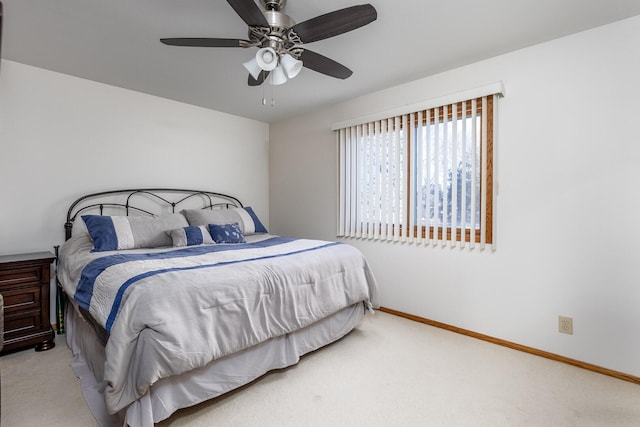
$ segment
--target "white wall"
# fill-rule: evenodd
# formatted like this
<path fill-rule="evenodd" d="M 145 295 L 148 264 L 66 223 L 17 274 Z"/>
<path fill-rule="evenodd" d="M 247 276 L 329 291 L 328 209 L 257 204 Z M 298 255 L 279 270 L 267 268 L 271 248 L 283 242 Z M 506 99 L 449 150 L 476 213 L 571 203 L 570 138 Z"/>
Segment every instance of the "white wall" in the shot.
<path fill-rule="evenodd" d="M 63 226 L 68 205 L 81 195 L 109 189 L 143 187 L 197 188 L 228 193 L 253 206 L 260 217 L 268 224 L 268 124 L 20 64 L 3 60 L 0 75 L 0 254 L 47 250 L 64 240 Z"/>
<path fill-rule="evenodd" d="M 63 226 L 68 205 L 81 195 L 110 189 L 144 187 L 193 188 L 223 192 L 233 195 L 252 207 L 268 227 L 269 221 L 268 124 L 44 70 L 9 61 L 3 60 L 0 69 L 0 254 L 48 250 L 64 241 Z"/>
<path fill-rule="evenodd" d="M 376 273 L 381 289 L 381 305 L 640 377 L 640 261 L 638 215 L 640 211 L 640 144 L 638 140 L 640 55 L 636 54 L 640 39 L 640 16 L 532 47 L 362 97 L 304 116 L 270 125 L 271 230 L 278 234 L 335 240 L 336 218 L 336 140 L 330 129 L 332 123 L 502 80 L 506 88 L 506 97 L 500 100 L 496 142 L 497 218 L 496 251 L 471 252 L 467 250 L 415 247 L 409 244 L 346 240 L 363 251 Z M 557 315 L 574 317 L 574 336 L 557 333 Z"/>

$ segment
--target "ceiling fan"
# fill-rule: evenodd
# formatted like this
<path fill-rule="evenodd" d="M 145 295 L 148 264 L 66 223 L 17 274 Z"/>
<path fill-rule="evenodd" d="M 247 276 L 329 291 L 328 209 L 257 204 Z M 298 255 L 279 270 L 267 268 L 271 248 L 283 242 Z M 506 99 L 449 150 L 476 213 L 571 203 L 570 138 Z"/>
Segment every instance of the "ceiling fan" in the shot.
<path fill-rule="evenodd" d="M 295 77 L 303 66 L 320 73 L 340 79 L 345 79 L 351 76 L 353 72 L 345 66 L 331 59 L 307 49 L 304 45 L 310 43 L 339 35 L 371 23 L 377 19 L 377 12 L 373 6 L 366 4 L 349 7 L 318 16 L 297 24 L 291 17 L 284 13 L 286 0 L 260 0 L 265 10 L 260 9 L 254 0 L 226 0 L 248 26 L 248 39 L 214 38 L 164 38 L 159 40 L 166 45 L 201 47 L 240 47 L 244 48 L 255 47 L 259 48 L 255 57 L 243 64 L 249 72 L 248 82 L 249 86 L 259 86 L 271 75 L 270 83 L 275 85 L 284 83 L 289 78 Z"/>

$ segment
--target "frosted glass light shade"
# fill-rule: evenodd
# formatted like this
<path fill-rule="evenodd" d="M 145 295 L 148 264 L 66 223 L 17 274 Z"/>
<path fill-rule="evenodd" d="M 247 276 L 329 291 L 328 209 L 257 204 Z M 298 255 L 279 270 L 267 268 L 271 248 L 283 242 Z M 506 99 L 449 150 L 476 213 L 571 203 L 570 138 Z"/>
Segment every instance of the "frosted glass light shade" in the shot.
<path fill-rule="evenodd" d="M 248 61 L 243 63 L 243 65 L 249 72 L 254 79 L 257 80 L 262 70 L 258 64 L 256 58 L 254 57 Z"/>
<path fill-rule="evenodd" d="M 289 79 L 296 77 L 301 70 L 303 66 L 302 61 L 298 60 L 289 54 L 285 54 L 280 57 L 280 63 Z"/>
<path fill-rule="evenodd" d="M 277 67 L 278 63 L 278 57 L 274 49 L 269 47 L 259 49 L 257 53 L 255 58 L 259 67 L 265 71 L 272 71 Z"/>
<path fill-rule="evenodd" d="M 282 66 L 279 66 L 275 68 L 271 74 L 271 78 L 270 81 L 272 85 L 279 85 L 284 84 L 287 80 L 287 79 L 286 75 Z"/>

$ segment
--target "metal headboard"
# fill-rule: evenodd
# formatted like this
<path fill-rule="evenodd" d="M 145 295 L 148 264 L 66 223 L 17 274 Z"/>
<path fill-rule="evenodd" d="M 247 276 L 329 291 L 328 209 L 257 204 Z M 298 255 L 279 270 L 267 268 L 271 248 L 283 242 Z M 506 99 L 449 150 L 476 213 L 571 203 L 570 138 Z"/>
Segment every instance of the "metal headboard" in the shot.
<path fill-rule="evenodd" d="M 79 214 L 95 211 L 102 215 L 107 207 L 112 214 L 120 211 L 119 215 L 128 215 L 133 212 L 144 215 L 157 216 L 163 213 L 175 213 L 177 208 L 181 208 L 191 202 L 190 208 L 212 209 L 217 208 L 244 207 L 238 198 L 228 195 L 209 191 L 182 189 L 154 188 L 150 189 L 130 189 L 106 191 L 82 196 L 70 205 L 64 226 L 65 230 L 65 241 L 72 236 L 73 225 Z"/>

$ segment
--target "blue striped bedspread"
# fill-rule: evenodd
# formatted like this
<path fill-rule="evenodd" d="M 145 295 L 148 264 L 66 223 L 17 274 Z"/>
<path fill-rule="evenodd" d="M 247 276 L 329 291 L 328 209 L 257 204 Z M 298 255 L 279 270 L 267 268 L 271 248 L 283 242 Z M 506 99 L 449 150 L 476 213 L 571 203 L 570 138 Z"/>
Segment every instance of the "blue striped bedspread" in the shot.
<path fill-rule="evenodd" d="M 348 244 L 306 239 L 293 239 L 267 235 L 250 243 L 93 253 L 87 237 L 69 240 L 61 249 L 59 277 L 67 294 L 71 296 L 77 305 L 89 311 L 96 322 L 108 331 L 104 376 L 106 405 L 110 411 L 117 412 L 144 394 L 153 383 L 160 379 L 202 367 L 214 360 L 258 344 L 271 338 L 298 330 L 355 303 L 361 302 L 366 306 L 377 306 L 377 285 L 367 262 L 358 250 Z"/>

